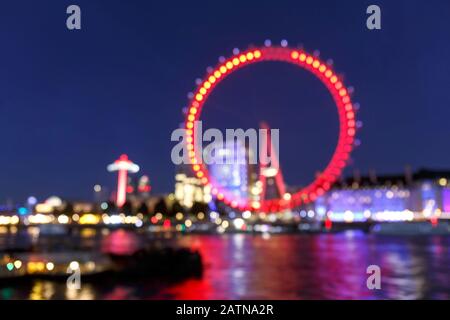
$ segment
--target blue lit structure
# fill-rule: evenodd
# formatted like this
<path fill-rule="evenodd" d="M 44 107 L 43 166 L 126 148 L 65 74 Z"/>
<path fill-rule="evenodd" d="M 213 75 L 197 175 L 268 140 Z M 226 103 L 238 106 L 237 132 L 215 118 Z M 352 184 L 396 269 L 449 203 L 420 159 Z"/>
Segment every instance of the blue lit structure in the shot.
<path fill-rule="evenodd" d="M 443 201 L 442 199 L 443 205 L 443 211 L 446 212 L 450 212 L 450 187 L 445 187 L 443 191 Z"/>
<path fill-rule="evenodd" d="M 220 186 L 230 195 L 236 200 L 238 205 L 244 205 L 248 202 L 249 192 L 249 167 L 246 147 L 238 140 L 227 141 L 223 147 L 216 147 L 216 152 L 213 156 L 213 164 L 208 165 L 211 179 L 214 179 L 215 183 Z"/>
<path fill-rule="evenodd" d="M 373 179 L 373 177 L 352 178 L 340 183 L 331 191 L 318 199 L 315 203 L 316 218 L 321 220 L 328 216 L 332 221 L 341 222 L 362 222 L 370 220 L 379 221 L 406 221 L 428 219 L 437 215 L 450 215 L 450 193 L 449 184 L 450 172 L 422 170 L 410 177 L 406 176 L 386 176 Z"/>

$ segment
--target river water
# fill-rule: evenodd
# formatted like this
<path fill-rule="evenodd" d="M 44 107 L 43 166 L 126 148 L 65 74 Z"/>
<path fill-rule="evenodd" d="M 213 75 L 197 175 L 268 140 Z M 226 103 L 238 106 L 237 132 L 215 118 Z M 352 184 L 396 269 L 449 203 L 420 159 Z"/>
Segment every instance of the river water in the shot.
<path fill-rule="evenodd" d="M 205 271 L 201 277 L 172 282 L 162 280 L 116 283 L 113 278 L 109 283 L 98 284 L 83 283 L 80 290 L 67 289 L 64 283 L 48 281 L 35 281 L 25 284 L 4 286 L 0 285 L 0 299 L 7 299 L 450 299 L 450 236 L 393 237 L 369 235 L 355 230 L 337 234 L 296 235 L 292 234 L 266 236 L 242 234 L 214 235 L 183 235 L 171 240 L 181 245 L 201 251 L 205 267 Z M 381 271 L 381 290 L 371 290 L 367 288 L 367 268 L 371 265 L 378 265 Z"/>

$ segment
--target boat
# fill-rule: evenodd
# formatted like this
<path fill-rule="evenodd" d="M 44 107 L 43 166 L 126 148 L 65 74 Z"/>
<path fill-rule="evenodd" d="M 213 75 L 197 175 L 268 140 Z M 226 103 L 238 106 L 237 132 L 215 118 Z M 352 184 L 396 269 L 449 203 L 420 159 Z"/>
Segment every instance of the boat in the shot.
<path fill-rule="evenodd" d="M 0 280 L 28 277 L 50 277 L 54 278 L 61 277 L 68 277 L 69 275 L 78 271 L 84 275 L 95 275 L 112 269 L 113 264 L 109 256 L 97 253 L 75 252 L 57 252 L 55 253 L 22 253 L 6 254 L 0 260 Z"/>

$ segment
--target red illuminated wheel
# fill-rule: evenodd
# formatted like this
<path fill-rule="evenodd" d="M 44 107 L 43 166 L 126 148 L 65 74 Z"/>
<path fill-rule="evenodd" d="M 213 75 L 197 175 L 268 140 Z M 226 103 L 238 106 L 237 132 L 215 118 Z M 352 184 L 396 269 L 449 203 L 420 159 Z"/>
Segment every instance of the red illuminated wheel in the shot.
<path fill-rule="evenodd" d="M 243 210 L 276 212 L 288 208 L 292 208 L 302 204 L 311 202 L 328 191 L 341 174 L 346 165 L 353 147 L 356 130 L 355 114 L 354 109 L 348 90 L 334 70 L 318 58 L 303 51 L 284 47 L 266 47 L 249 50 L 235 55 L 216 66 L 202 81 L 196 90 L 190 102 L 185 122 L 189 155 L 193 170 L 202 183 L 211 187 L 211 191 L 218 199 L 235 208 Z M 321 80 L 331 94 L 338 109 L 340 128 L 337 146 L 329 163 L 323 171 L 314 181 L 291 196 L 289 200 L 283 199 L 273 199 L 264 201 L 264 209 L 248 202 L 244 204 L 240 203 L 224 188 L 216 184 L 209 174 L 207 167 L 203 164 L 202 155 L 196 153 L 194 122 L 200 119 L 202 109 L 209 95 L 220 82 L 235 71 L 245 66 L 265 61 L 283 61 L 304 68 Z"/>

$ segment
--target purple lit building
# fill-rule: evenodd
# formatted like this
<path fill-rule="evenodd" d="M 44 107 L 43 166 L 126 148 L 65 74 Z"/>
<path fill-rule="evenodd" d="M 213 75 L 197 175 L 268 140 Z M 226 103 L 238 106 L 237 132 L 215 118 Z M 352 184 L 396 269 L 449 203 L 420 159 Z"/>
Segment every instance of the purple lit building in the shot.
<path fill-rule="evenodd" d="M 249 167 L 247 150 L 243 144 L 238 141 L 227 141 L 223 147 L 217 149 L 213 160 L 213 164 L 209 165 L 209 169 L 211 177 L 223 190 L 232 194 L 234 199 L 237 199 L 238 205 L 243 205 L 248 201 L 249 193 Z"/>
<path fill-rule="evenodd" d="M 320 220 L 326 215 L 334 221 L 351 222 L 361 222 L 369 220 L 380 221 L 407 221 L 428 219 L 432 217 L 450 218 L 450 171 L 441 171 L 421 170 L 413 174 L 382 176 L 353 177 L 338 184 L 328 193 L 316 201 L 315 210 Z"/>

